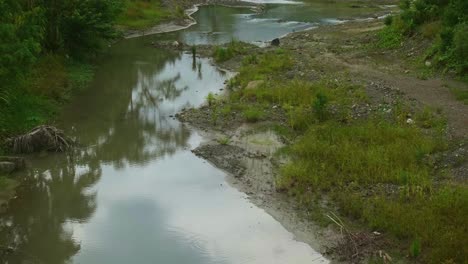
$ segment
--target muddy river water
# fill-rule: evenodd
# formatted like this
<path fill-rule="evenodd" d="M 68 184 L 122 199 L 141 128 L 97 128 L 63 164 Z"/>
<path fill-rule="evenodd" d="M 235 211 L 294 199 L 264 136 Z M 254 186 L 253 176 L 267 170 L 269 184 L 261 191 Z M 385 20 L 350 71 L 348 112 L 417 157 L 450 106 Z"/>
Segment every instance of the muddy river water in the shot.
<path fill-rule="evenodd" d="M 249 9 L 206 6 L 193 15 L 199 23 L 186 30 L 161 36 L 149 36 L 122 41 L 111 47 L 99 65 L 91 87 L 76 96 L 66 108 L 57 125 L 79 140 L 81 147 L 72 154 L 39 154 L 29 157 L 31 168 L 17 175 L 24 180 L 9 208 L 0 218 L 0 245 L 10 248 L 0 255 L 0 263 L 27 263 L 50 264 L 66 263 L 99 264 L 139 263 L 183 264 L 240 263 L 279 264 L 325 263 L 329 262 L 308 245 L 299 241 L 278 222 L 264 211 L 250 203 L 246 194 L 240 192 L 226 182 L 225 173 L 190 152 L 204 139 L 200 135 L 171 117 L 183 108 L 201 106 L 209 92 L 219 93 L 224 83 L 233 74 L 219 70 L 207 59 L 192 59 L 191 55 L 167 50 L 157 49 L 148 44 L 161 38 L 173 38 L 192 44 L 225 42 L 234 39 L 252 42 L 264 42 L 294 31 L 333 22 L 338 18 L 359 15 L 353 8 L 335 8 L 331 5 L 317 4 L 304 4 L 287 1 L 271 1 L 276 3 L 266 5 L 264 14 L 256 14 Z"/>

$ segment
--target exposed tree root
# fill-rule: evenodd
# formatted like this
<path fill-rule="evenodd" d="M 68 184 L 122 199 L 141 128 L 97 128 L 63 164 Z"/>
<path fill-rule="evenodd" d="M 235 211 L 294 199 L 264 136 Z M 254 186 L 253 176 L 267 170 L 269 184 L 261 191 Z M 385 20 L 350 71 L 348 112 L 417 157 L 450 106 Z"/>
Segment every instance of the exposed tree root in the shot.
<path fill-rule="evenodd" d="M 51 126 L 42 125 L 44 126 L 39 126 L 33 129 L 29 132 L 23 135 L 17 137 L 11 138 L 7 140 L 7 146 L 15 153 L 31 153 L 41 151 L 61 152 L 69 150 L 74 144 L 74 141 L 70 138 L 64 135 L 63 131 Z"/>

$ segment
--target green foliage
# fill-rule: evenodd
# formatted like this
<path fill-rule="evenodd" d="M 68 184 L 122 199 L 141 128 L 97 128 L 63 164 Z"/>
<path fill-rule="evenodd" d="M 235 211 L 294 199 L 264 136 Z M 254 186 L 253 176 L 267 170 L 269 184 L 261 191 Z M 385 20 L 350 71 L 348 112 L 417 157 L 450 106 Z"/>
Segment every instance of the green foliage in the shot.
<path fill-rule="evenodd" d="M 422 35 L 426 38 L 431 39 L 436 39 L 441 30 L 441 22 L 439 21 L 434 21 L 422 25 L 420 30 Z"/>
<path fill-rule="evenodd" d="M 466 76 L 468 72 L 468 11 L 468 1 L 462 0 L 446 0 L 442 1 L 428 0 L 417 0 L 415 1 L 405 0 L 401 2 L 402 13 L 399 18 L 401 21 L 399 29 L 402 34 L 411 34 L 420 30 L 424 37 L 437 40 L 434 42 L 435 48 L 435 53 L 430 54 L 436 58 L 436 62 L 448 69 L 453 70 L 462 76 Z M 385 48 L 392 45 L 381 45 Z M 387 27 L 385 30 L 389 31 L 391 27 Z M 388 37 L 386 42 L 391 42 Z"/>
<path fill-rule="evenodd" d="M 92 72 L 88 64 L 84 62 L 76 63 L 76 56 L 83 62 L 83 58 L 94 54 L 105 42 L 117 36 L 114 26 L 114 22 L 122 7 L 122 0 L 90 0 L 86 1 L 70 0 L 42 0 L 34 1 L 0 0 L 0 81 L 1 85 L 0 94 L 0 137 L 14 133 L 20 133 L 36 125 L 43 123 L 54 115 L 62 101 L 67 99 L 75 88 L 85 86 L 92 76 Z M 71 54 L 71 58 L 64 54 Z"/>
<path fill-rule="evenodd" d="M 23 10 L 19 1 L 13 0 L 1 0 L 0 4 L 0 81 L 3 85 L 1 86 L 5 88 L 5 83 L 13 81 L 36 60 L 38 55 L 41 51 L 41 44 L 44 34 L 44 29 L 43 12 L 41 8 L 33 8 L 29 10 Z"/>
<path fill-rule="evenodd" d="M 114 23 L 121 11 L 123 6 L 121 0 L 89 0 L 87 1 L 71 1 L 67 2 L 61 6 L 51 4 L 45 7 L 51 15 L 48 25 L 48 40 L 53 47 L 58 47 L 63 46 L 66 51 L 75 56 L 81 56 L 86 55 L 99 49 L 106 41 L 117 37 L 118 35 L 114 27 Z M 54 4 L 58 1 L 52 1 Z"/>

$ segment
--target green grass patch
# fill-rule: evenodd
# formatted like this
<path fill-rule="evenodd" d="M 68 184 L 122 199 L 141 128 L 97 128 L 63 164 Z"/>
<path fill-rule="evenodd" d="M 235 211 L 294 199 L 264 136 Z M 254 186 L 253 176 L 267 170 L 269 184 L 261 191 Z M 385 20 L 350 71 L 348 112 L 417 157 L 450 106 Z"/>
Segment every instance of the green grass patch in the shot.
<path fill-rule="evenodd" d="M 214 48 L 213 55 L 212 55 L 216 62 L 221 63 L 219 62 L 224 62 L 231 59 L 232 58 L 237 55 L 244 53 L 246 49 L 244 44 L 238 41 L 233 40 L 226 46 L 218 46 Z"/>
<path fill-rule="evenodd" d="M 174 16 L 175 14 L 171 12 L 168 8 L 163 7 L 160 0 L 150 0 L 146 1 L 142 0 L 127 0 L 125 3 L 125 7 L 123 13 L 118 17 L 117 24 L 126 28 L 133 29 L 143 29 L 148 28 Z M 180 15 L 180 8 L 178 8 L 176 13 Z M 183 8 L 182 13 L 184 14 Z"/>
<path fill-rule="evenodd" d="M 434 169 L 431 155 L 447 148 L 447 143 L 440 137 L 423 133 L 419 127 L 393 123 L 378 118 L 346 125 L 330 121 L 312 126 L 289 151 L 293 161 L 282 168 L 282 175 L 277 185 L 303 201 L 310 201 L 317 191 L 327 192 L 337 201 L 344 213 L 363 221 L 372 228 L 386 232 L 398 238 L 403 243 L 407 243 L 408 255 L 433 263 L 448 261 L 462 262 L 468 256 L 466 251 L 460 250 L 467 242 L 466 234 L 467 228 L 466 220 L 468 216 L 468 190 L 465 186 L 435 185 L 437 174 Z M 396 192 L 389 196 L 384 186 L 392 186 Z M 429 116 L 428 110 L 423 110 L 422 116 Z M 372 189 L 371 194 L 367 193 L 367 189 Z"/>
<path fill-rule="evenodd" d="M 424 188 L 429 188 L 431 167 L 423 161 L 426 156 L 445 146 L 439 141 L 423 135 L 418 128 L 406 126 L 400 126 L 382 121 L 371 120 L 356 124 L 345 125 L 331 121 L 323 124 L 311 127 L 303 137 L 293 148 L 294 162 L 284 168 L 281 185 L 286 187 L 297 186 L 296 191 L 305 191 L 300 188 L 320 190 L 327 190 L 334 187 L 342 187 L 354 183 L 363 186 L 379 183 L 389 183 L 413 187 L 420 186 Z"/>
<path fill-rule="evenodd" d="M 402 33 L 397 27 L 390 25 L 391 26 L 387 26 L 380 31 L 378 33 L 378 40 L 377 44 L 376 44 L 378 48 L 390 49 L 394 49 L 400 47 L 403 40 L 403 36 Z"/>
<path fill-rule="evenodd" d="M 249 122 L 256 122 L 261 120 L 264 119 L 265 115 L 265 114 L 264 110 L 258 107 L 253 106 L 249 106 L 243 111 L 243 115 L 246 121 Z"/>
<path fill-rule="evenodd" d="M 451 92 L 455 97 L 458 100 L 462 102 L 466 105 L 468 105 L 468 91 L 467 89 L 463 89 L 454 87 L 450 88 L 449 88 Z"/>
<path fill-rule="evenodd" d="M 389 233 L 398 238 L 407 249 L 407 254 L 414 259 L 419 259 L 421 263 L 464 263 L 468 256 L 465 245 L 468 243 L 466 218 L 468 220 L 468 188 L 464 186 L 455 186 L 445 185 L 437 188 L 426 194 L 408 196 L 403 194 L 394 198 L 378 194 L 365 197 L 349 191 L 335 192 L 335 196 L 341 207 L 345 212 L 365 222 L 372 228 Z"/>

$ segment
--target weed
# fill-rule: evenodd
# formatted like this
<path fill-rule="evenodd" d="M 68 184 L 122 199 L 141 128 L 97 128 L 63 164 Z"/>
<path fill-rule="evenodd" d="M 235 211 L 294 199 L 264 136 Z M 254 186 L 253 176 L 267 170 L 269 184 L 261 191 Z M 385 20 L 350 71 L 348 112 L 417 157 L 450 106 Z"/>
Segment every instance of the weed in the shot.
<path fill-rule="evenodd" d="M 410 256 L 414 258 L 418 257 L 420 255 L 421 249 L 421 243 L 419 239 L 414 239 L 411 244 L 410 247 Z"/>
<path fill-rule="evenodd" d="M 216 102 L 216 98 L 215 96 L 211 91 L 207 96 L 206 98 L 209 106 L 213 106 Z"/>
<path fill-rule="evenodd" d="M 428 129 L 430 128 L 434 128 L 440 130 L 438 131 L 443 131 L 443 128 L 444 130 L 446 124 L 446 120 L 438 114 L 437 115 L 436 111 L 426 106 L 424 109 L 416 114 L 415 119 L 417 123 L 420 127 Z"/>
<path fill-rule="evenodd" d="M 323 93 L 319 92 L 317 94 L 313 104 L 313 108 L 318 120 L 321 122 L 323 122 L 324 121 L 326 117 L 327 111 L 326 107 L 327 107 L 328 100 L 327 96 Z"/>
<path fill-rule="evenodd" d="M 222 145 L 228 145 L 230 143 L 230 139 L 228 137 L 225 137 L 218 139 L 218 143 Z"/>
<path fill-rule="evenodd" d="M 455 97 L 457 100 L 461 101 L 466 105 L 468 105 L 468 90 L 459 88 L 452 87 L 454 88 L 449 88 L 451 92 Z"/>
<path fill-rule="evenodd" d="M 225 47 L 215 47 L 213 54 L 213 56 L 216 62 L 223 62 L 228 60 L 239 54 L 242 54 L 245 50 L 243 43 L 233 40 Z"/>

